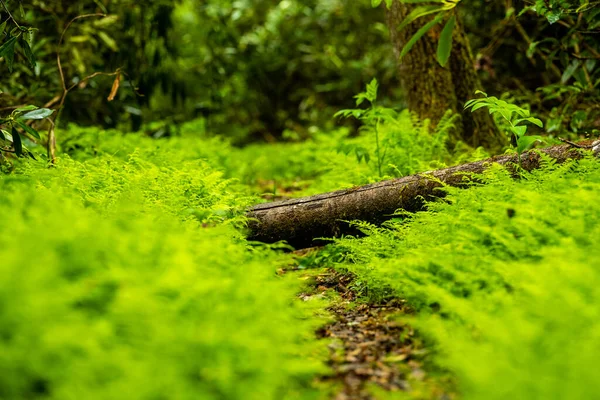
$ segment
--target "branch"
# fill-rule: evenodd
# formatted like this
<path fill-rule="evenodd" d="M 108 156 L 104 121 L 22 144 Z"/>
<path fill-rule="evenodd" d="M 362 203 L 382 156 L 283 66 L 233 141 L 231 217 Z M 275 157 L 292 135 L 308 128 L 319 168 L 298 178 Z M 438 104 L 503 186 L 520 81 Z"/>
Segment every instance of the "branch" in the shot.
<path fill-rule="evenodd" d="M 57 64 L 61 81 L 63 91 L 63 95 L 60 102 L 59 109 L 64 103 L 64 99 L 67 95 L 68 91 L 66 84 L 64 73 L 61 62 L 60 53 L 62 44 L 64 40 L 64 37 L 67 31 L 74 22 L 80 19 L 88 18 L 93 17 L 106 17 L 106 14 L 100 13 L 96 13 L 94 14 L 87 14 L 78 16 L 72 19 L 66 26 L 63 30 L 60 37 L 57 49 Z"/>
<path fill-rule="evenodd" d="M 0 0 L 0 3 L 2 3 L 3 7 L 6 11 L 9 17 L 16 26 L 20 29 L 21 27 L 12 15 L 4 1 L 5 0 Z"/>

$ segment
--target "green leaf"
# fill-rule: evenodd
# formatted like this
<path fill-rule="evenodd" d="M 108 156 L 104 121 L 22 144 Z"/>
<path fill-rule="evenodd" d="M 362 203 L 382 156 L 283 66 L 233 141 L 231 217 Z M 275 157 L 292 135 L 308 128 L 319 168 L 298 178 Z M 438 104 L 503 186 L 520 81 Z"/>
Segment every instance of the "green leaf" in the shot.
<path fill-rule="evenodd" d="M 36 58 L 32 51 L 32 50 L 27 40 L 22 36 L 19 40 L 20 45 L 26 58 L 29 63 L 29 64 L 32 69 L 35 68 L 36 64 Z"/>
<path fill-rule="evenodd" d="M 378 89 L 379 85 L 377 79 L 373 78 L 373 80 L 367 85 L 366 90 L 366 98 L 369 102 L 374 103 L 377 98 Z"/>
<path fill-rule="evenodd" d="M 3 34 L 6 27 L 7 21 L 6 21 L 1 24 L 0 25 L 0 35 L 2 35 Z"/>
<path fill-rule="evenodd" d="M 484 102 L 480 103 L 478 103 L 473 105 L 471 109 L 471 112 L 477 111 L 477 110 L 485 107 L 489 107 L 489 104 Z"/>
<path fill-rule="evenodd" d="M 518 13 L 517 17 L 520 17 L 529 11 L 532 11 L 536 8 L 533 6 L 526 6 Z"/>
<path fill-rule="evenodd" d="M 431 29 L 438 23 L 440 22 L 444 15 L 440 13 L 432 20 L 418 30 L 411 38 L 406 44 L 403 48 L 400 54 L 400 59 L 406 55 L 420 38 Z"/>
<path fill-rule="evenodd" d="M 22 113 L 24 112 L 38 109 L 38 107 L 34 105 L 29 105 L 22 107 L 18 108 L 13 111 L 13 114 L 17 114 Z"/>
<path fill-rule="evenodd" d="M 25 131 L 35 138 L 39 140 L 41 138 L 38 132 L 30 126 L 29 126 L 20 120 L 17 120 L 16 123 Z"/>
<path fill-rule="evenodd" d="M 0 47 L 0 57 L 4 57 L 8 67 L 9 71 L 12 72 L 14 62 L 15 44 L 17 40 L 16 36 L 11 37 L 4 43 Z"/>
<path fill-rule="evenodd" d="M 438 43 L 437 54 L 437 59 L 440 65 L 443 67 L 446 65 L 450 56 L 452 48 L 452 36 L 456 21 L 456 16 L 452 15 L 445 25 L 441 33 L 440 38 Z"/>
<path fill-rule="evenodd" d="M 519 138 L 523 137 L 526 133 L 527 131 L 527 127 L 526 125 L 524 126 L 515 126 L 511 127 L 511 131 Z"/>
<path fill-rule="evenodd" d="M 427 15 L 445 10 L 447 8 L 433 5 L 428 5 L 426 6 L 419 6 L 413 9 L 403 20 L 400 24 L 397 29 L 400 30 L 404 29 L 405 27 L 417 19 Z"/>
<path fill-rule="evenodd" d="M 7 131 L 5 130 L 0 130 L 4 138 L 4 140 L 8 141 L 12 143 L 13 141 L 12 135 Z"/>
<path fill-rule="evenodd" d="M 573 61 L 565 70 L 561 78 L 561 82 L 562 84 L 566 84 L 580 66 L 581 64 L 581 60 L 573 60 Z"/>
<path fill-rule="evenodd" d="M 497 109 L 493 111 L 495 111 L 499 112 L 507 121 L 511 121 L 513 112 L 506 109 Z M 490 114 L 492 111 L 491 110 L 490 108 Z"/>
<path fill-rule="evenodd" d="M 473 99 L 469 100 L 465 103 L 464 108 L 468 108 L 474 105 L 482 102 L 489 103 L 488 99 L 486 98 L 479 98 L 477 99 Z"/>
<path fill-rule="evenodd" d="M 12 126 L 12 132 L 13 144 L 16 155 L 20 157 L 23 153 L 23 147 L 21 138 L 19 134 L 16 129 Z"/>
<path fill-rule="evenodd" d="M 527 117 L 529 118 L 524 118 L 516 120 L 514 124 L 518 124 L 524 121 L 530 122 L 531 123 L 541 128 L 545 127 L 544 126 L 543 122 L 540 119 L 532 117 Z"/>
<path fill-rule="evenodd" d="M 519 138 L 517 142 L 517 151 L 519 154 L 528 149 L 537 141 L 542 142 L 544 141 L 543 137 L 539 136 L 525 136 L 520 138 Z"/>
<path fill-rule="evenodd" d="M 551 11 L 547 13 L 546 16 L 547 19 L 550 24 L 553 24 L 559 21 L 562 13 L 559 11 Z"/>
<path fill-rule="evenodd" d="M 26 113 L 21 116 L 20 118 L 26 120 L 40 120 L 48 117 L 53 114 L 54 110 L 49 109 L 45 108 L 40 108 Z"/>
<path fill-rule="evenodd" d="M 100 39 L 112 50 L 115 52 L 119 51 L 118 50 L 118 46 L 116 41 L 105 33 L 106 32 L 100 31 L 97 34 Z"/>
<path fill-rule="evenodd" d="M 7 139 L 6 134 L 5 136 L 6 131 L 2 130 L 0 130 L 0 140 L 2 140 L 6 141 Z"/>

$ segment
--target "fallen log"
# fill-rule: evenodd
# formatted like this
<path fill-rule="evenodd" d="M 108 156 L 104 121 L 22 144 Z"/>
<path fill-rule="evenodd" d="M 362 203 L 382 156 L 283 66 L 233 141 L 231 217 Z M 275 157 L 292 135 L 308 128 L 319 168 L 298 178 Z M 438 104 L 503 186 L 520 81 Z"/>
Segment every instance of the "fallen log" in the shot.
<path fill-rule="evenodd" d="M 402 209 L 411 212 L 422 210 L 426 201 L 443 196 L 443 191 L 438 190 L 443 184 L 454 186 L 464 185 L 465 174 L 481 173 L 493 163 L 509 166 L 518 165 L 518 155 L 508 154 L 439 170 L 426 172 L 358 187 L 307 197 L 261 204 L 252 207 L 246 214 L 251 218 L 249 240 L 271 243 L 284 240 L 297 249 L 315 246 L 324 243 L 320 238 L 338 237 L 343 234 L 357 234 L 356 228 L 352 227 L 347 221 L 359 220 L 379 224 L 393 217 L 397 210 Z M 528 151 L 521 155 L 521 168 L 526 171 L 531 171 L 540 167 L 542 159 L 540 152 L 561 163 L 571 159 L 580 159 L 584 154 L 579 148 L 591 148 L 596 154 L 600 154 L 600 141 L 575 143 Z"/>

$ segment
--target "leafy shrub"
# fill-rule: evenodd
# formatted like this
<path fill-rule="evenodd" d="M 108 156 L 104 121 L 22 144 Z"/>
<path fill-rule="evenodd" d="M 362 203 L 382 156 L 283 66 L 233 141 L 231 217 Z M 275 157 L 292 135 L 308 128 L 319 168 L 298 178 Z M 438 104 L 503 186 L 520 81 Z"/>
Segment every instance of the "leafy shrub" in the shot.
<path fill-rule="evenodd" d="M 172 35 L 174 22 L 173 14 L 178 2 L 162 0 L 150 0 L 141 5 L 132 0 L 90 1 L 54 1 L 6 2 L 6 7 L 0 7 L 1 22 L 8 22 L 5 29 L 0 29 L 0 55 L 6 61 L 0 65 L 6 77 L 0 85 L 0 107 L 17 106 L 23 104 L 57 104 L 55 96 L 61 94 L 63 89 L 56 61 L 57 46 L 64 31 L 60 55 L 67 88 L 73 84 L 78 88 L 68 96 L 63 115 L 70 122 L 116 127 L 119 123 L 130 122 L 134 130 L 139 129 L 144 112 L 155 118 L 163 118 L 180 109 L 188 93 L 181 69 L 176 43 Z M 100 76 L 85 83 L 84 78 L 96 72 L 112 72 L 119 68 L 128 75 L 123 80 L 123 88 L 111 103 L 105 100 L 111 90 L 112 79 Z M 9 19 L 7 9 L 23 29 L 14 29 L 13 19 Z M 70 21 L 81 15 L 89 16 L 75 20 L 65 32 Z M 136 96 L 135 86 L 143 96 Z M 12 47 L 5 49 L 4 45 L 12 43 Z M 14 59 L 26 61 L 13 63 Z M 5 74 L 8 68 L 12 74 Z"/>

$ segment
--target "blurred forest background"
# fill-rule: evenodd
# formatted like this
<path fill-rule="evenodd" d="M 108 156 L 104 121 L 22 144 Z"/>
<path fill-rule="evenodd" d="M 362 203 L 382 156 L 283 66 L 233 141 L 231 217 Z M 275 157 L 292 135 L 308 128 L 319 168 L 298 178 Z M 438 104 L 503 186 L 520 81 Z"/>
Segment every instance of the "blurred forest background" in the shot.
<path fill-rule="evenodd" d="M 70 0 L 17 2 L 2 0 L 3 41 L 12 36 L 13 23 L 19 23 L 38 63 L 29 65 L 22 42 L 18 42 L 13 66 L 3 53 L 0 108 L 5 113 L 21 105 L 55 106 L 63 90 L 56 61 L 58 44 L 64 31 L 64 40 L 59 50 L 67 86 L 77 85 L 68 95 L 59 122 L 136 131 L 143 129 L 156 136 L 175 134 L 175 123 L 197 119 L 203 128 L 230 137 L 235 143 L 309 138 L 312 126 L 327 127 L 340 122 L 332 118 L 335 111 L 355 105 L 353 97 L 374 77 L 379 80 L 382 104 L 404 108 L 405 103 L 383 7 L 373 7 L 369 1 L 351 2 L 340 0 L 218 0 L 191 1 Z M 600 127 L 599 85 L 600 13 L 586 2 L 552 1 L 527 2 L 508 0 L 464 1 L 459 8 L 475 56 L 475 67 L 486 91 L 522 102 L 547 121 L 546 132 L 575 135 L 589 133 Z M 110 72 L 123 71 L 120 88 L 113 102 L 106 101 L 115 77 L 98 76 L 87 81 L 83 78 L 97 72 Z M 65 29 L 74 17 L 98 13 L 105 14 L 78 19 Z"/>

